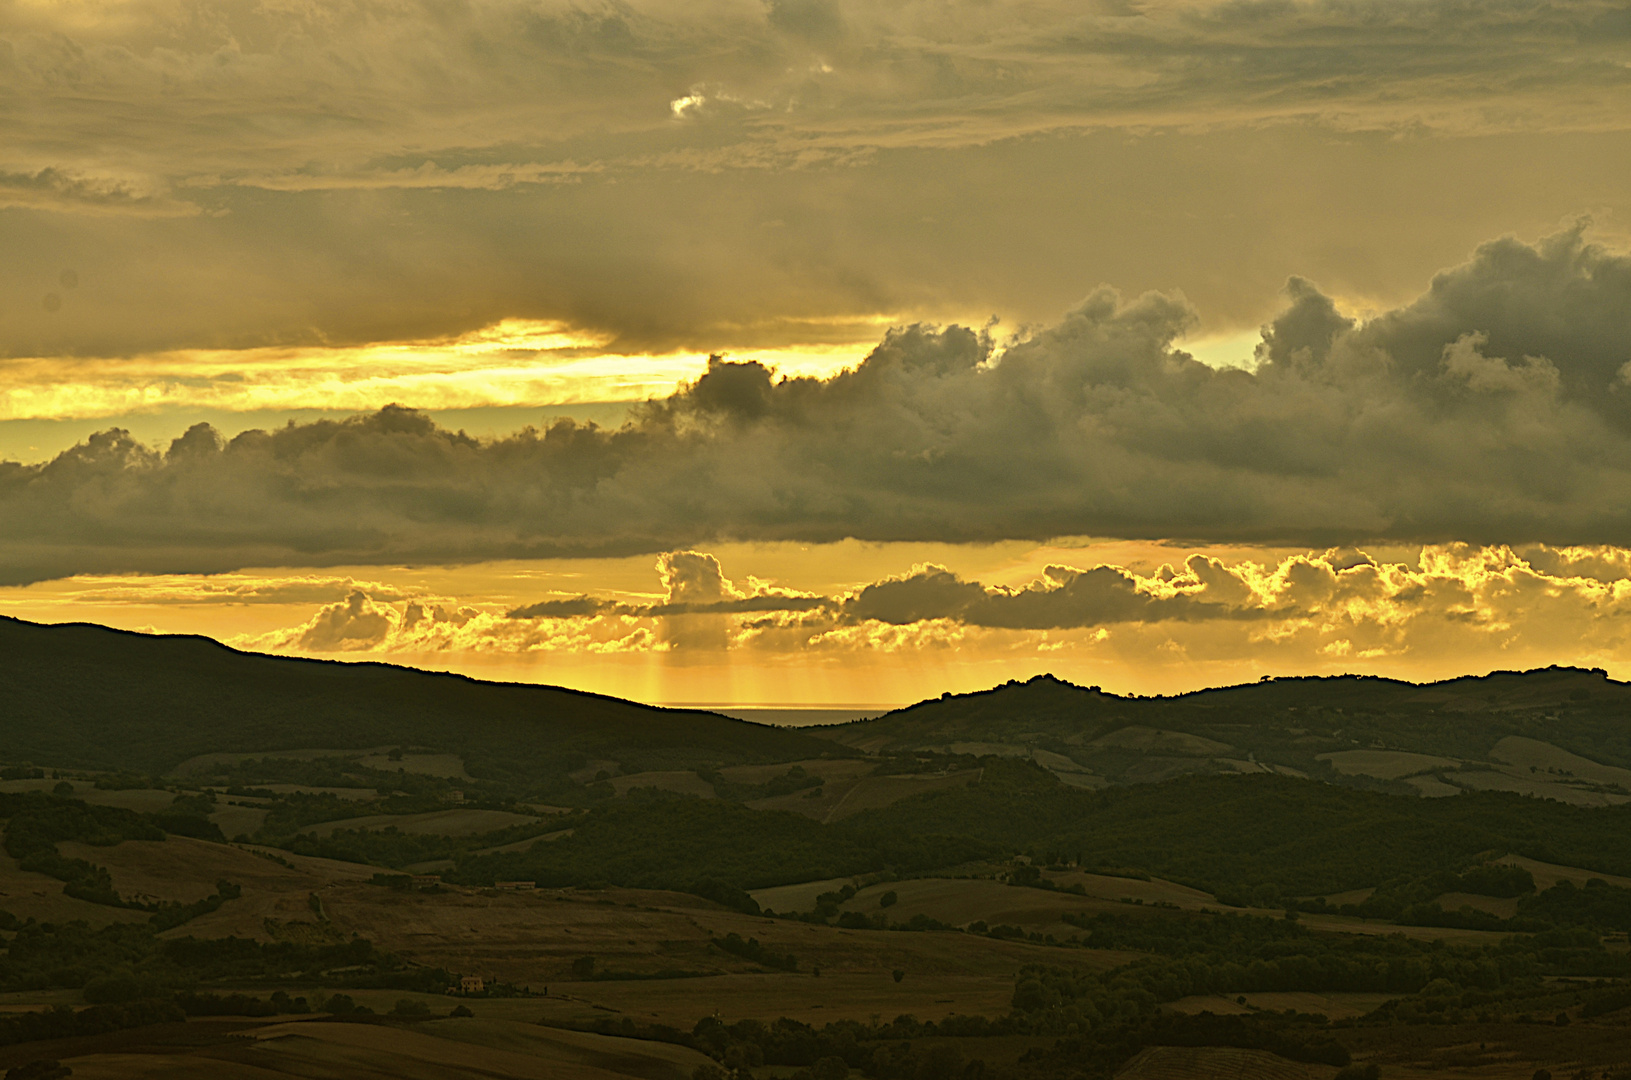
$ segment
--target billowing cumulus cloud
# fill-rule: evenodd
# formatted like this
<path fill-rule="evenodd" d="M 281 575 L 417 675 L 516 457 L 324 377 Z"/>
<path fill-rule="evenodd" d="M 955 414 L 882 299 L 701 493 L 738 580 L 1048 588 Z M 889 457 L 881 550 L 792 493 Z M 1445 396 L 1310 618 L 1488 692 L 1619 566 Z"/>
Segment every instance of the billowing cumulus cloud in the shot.
<path fill-rule="evenodd" d="M 417 600 L 391 604 L 358 589 L 343 600 L 325 605 L 303 623 L 283 629 L 234 637 L 228 642 L 238 647 L 261 651 L 318 654 L 456 654 L 554 652 L 610 653 L 664 648 L 650 623 L 616 617 L 573 617 L 534 622 L 506 618 L 498 613 L 469 606 Z"/>
<path fill-rule="evenodd" d="M 77 573 L 219 571 L 240 567 L 477 561 L 502 557 L 652 553 L 723 540 L 1004 540 L 1082 535 L 1315 545 L 1387 541 L 1578 544 L 1616 543 L 1631 532 L 1631 257 L 1586 243 L 1577 228 L 1531 247 L 1511 239 L 1488 243 L 1411 304 L 1356 323 L 1308 282 L 1293 281 L 1287 309 L 1265 329 L 1255 371 L 1208 368 L 1175 344 L 1197 316 L 1180 295 L 1148 294 L 1130 300 L 1100 288 L 1055 324 L 1006 343 L 969 329 L 914 326 L 891 332 L 858 367 L 828 379 L 778 378 L 758 363 L 720 362 L 675 395 L 643 405 L 617 430 L 566 421 L 496 440 L 475 440 L 406 409 L 246 433 L 228 441 L 201 424 L 158 451 L 112 429 L 42 465 L 0 464 L 0 579 L 14 583 Z M 1027 625 L 1062 607 L 1115 609 L 1126 593 L 1112 578 L 1059 579 L 1044 593 L 981 599 L 954 583 L 899 584 L 873 598 L 911 608 L 910 590 L 943 591 Z M 732 592 L 707 557 L 675 557 L 664 572 L 673 607 L 752 610 L 759 597 Z"/>

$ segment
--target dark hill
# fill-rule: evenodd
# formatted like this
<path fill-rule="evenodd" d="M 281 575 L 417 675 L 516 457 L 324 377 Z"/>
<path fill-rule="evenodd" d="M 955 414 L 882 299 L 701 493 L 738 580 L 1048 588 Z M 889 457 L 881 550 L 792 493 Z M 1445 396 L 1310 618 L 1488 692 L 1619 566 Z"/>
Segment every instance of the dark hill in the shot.
<path fill-rule="evenodd" d="M 1526 672 L 1501 672 L 1420 685 L 1390 679 L 1354 676 L 1284 678 L 1169 697 L 1123 697 L 1044 676 L 971 694 L 943 696 L 869 720 L 811 730 L 850 746 L 880 754 L 930 750 L 943 753 L 1028 755 L 1068 774 L 1073 761 L 1081 770 L 1072 778 L 1084 786 L 1160 780 L 1186 772 L 1287 771 L 1408 792 L 1414 790 L 1397 782 L 1411 771 L 1401 766 L 1395 778 L 1336 775 L 1328 756 L 1358 749 L 1394 751 L 1450 759 L 1474 768 L 1517 767 L 1492 755 L 1503 738 L 1531 739 L 1605 765 L 1631 767 L 1631 685 L 1610 680 L 1602 670 L 1554 667 Z M 1631 786 L 1600 778 L 1595 793 L 1613 799 L 1631 795 Z M 1584 785 L 1578 777 L 1558 771 L 1547 776 Z M 1483 786 L 1488 778 L 1472 777 L 1469 787 Z M 1421 762 L 1415 772 L 1428 772 L 1433 763 Z"/>
<path fill-rule="evenodd" d="M 377 663 L 343 663 L 242 653 L 202 637 L 142 635 L 86 624 L 42 625 L 0 616 L 0 759 L 62 766 L 160 773 L 195 755 L 218 752 L 258 753 L 309 748 L 357 749 L 396 744 L 459 753 L 472 776 L 535 790 L 595 757 L 620 761 L 625 771 L 799 759 L 835 751 L 831 743 L 794 731 L 766 727 L 702 711 L 664 709 L 556 687 L 495 683 Z"/>

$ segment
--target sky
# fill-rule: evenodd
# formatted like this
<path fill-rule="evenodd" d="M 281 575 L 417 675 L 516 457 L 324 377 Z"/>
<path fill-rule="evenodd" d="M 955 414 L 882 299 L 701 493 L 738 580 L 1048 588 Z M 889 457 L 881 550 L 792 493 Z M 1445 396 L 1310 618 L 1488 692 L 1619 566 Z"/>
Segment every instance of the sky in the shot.
<path fill-rule="evenodd" d="M 1123 693 L 1169 693 L 1275 675 L 1357 672 L 1420 680 L 1564 662 L 1631 674 L 1631 26 L 1625 0 L 651 0 L 0 0 L 0 615 L 212 636 L 239 648 L 555 683 L 657 703 L 877 708 L 1045 673 Z"/>

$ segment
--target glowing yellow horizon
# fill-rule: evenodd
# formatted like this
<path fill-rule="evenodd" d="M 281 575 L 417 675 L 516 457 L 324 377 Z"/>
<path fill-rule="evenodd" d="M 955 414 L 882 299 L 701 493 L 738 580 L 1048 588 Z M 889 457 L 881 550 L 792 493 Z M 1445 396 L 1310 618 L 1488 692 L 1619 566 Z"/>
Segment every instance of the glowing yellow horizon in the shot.
<path fill-rule="evenodd" d="M 456 337 L 348 346 L 267 346 L 239 349 L 181 349 L 127 357 L 35 357 L 0 361 L 0 421 L 116 418 L 161 410 L 207 409 L 238 413 L 277 410 L 371 411 L 395 402 L 426 411 L 501 406 L 552 406 L 591 402 L 636 402 L 665 396 L 706 371 L 710 352 L 629 353 L 611 350 L 612 337 L 551 321 L 506 319 Z M 730 358 L 756 360 L 786 376 L 826 377 L 859 363 L 876 342 L 817 342 L 746 349 L 730 353 Z M 882 328 L 898 320 L 878 315 L 866 321 Z"/>
<path fill-rule="evenodd" d="M 1169 694 L 1254 681 L 1265 675 L 1368 673 L 1418 682 L 1559 664 L 1604 667 L 1614 678 L 1631 679 L 1631 636 L 1619 629 L 1631 607 L 1631 548 L 1435 547 L 1322 552 L 1081 540 L 1048 544 L 733 544 L 690 556 L 694 567 L 721 573 L 709 591 L 678 594 L 651 557 L 495 562 L 459 567 L 358 567 L 316 571 L 273 568 L 218 575 L 86 575 L 0 591 L 0 612 L 40 622 L 90 621 L 143 632 L 202 634 L 251 651 L 339 660 L 382 661 L 497 680 L 556 684 L 658 704 L 845 708 L 907 704 L 948 691 L 967 692 L 1042 673 L 1124 694 Z M 859 613 L 854 601 L 863 591 L 943 567 L 1000 598 L 1048 587 L 1047 569 L 1109 567 L 1124 575 L 1151 606 L 1133 621 L 1119 615 L 1058 628 L 1004 628 L 948 612 L 893 623 Z M 744 610 L 668 615 L 663 606 L 681 596 L 735 600 L 782 597 L 822 599 L 822 609 Z M 601 604 L 598 610 L 543 617 L 510 617 L 517 607 L 583 596 Z M 1160 601 L 1198 601 L 1204 608 L 1161 612 Z"/>

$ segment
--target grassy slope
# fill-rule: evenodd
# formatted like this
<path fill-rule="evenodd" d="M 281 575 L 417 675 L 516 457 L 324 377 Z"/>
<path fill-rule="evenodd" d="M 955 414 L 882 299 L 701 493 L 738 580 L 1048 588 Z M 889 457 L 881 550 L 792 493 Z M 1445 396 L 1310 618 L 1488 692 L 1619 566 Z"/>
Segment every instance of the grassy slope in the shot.
<path fill-rule="evenodd" d="M 204 638 L 138 635 L 85 624 L 46 626 L 0 617 L 0 758 L 64 766 L 161 772 L 196 754 L 230 751 L 261 753 L 306 747 L 363 748 L 394 743 L 434 747 L 462 754 L 473 775 L 495 779 L 558 774 L 596 756 L 621 760 L 627 769 L 807 759 L 835 749 L 830 742 L 698 711 L 661 709 L 555 687 L 492 683 L 375 663 L 351 664 L 243 654 Z"/>

